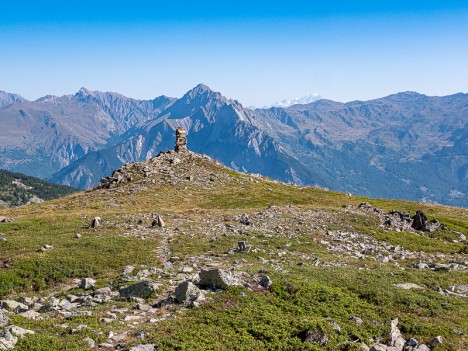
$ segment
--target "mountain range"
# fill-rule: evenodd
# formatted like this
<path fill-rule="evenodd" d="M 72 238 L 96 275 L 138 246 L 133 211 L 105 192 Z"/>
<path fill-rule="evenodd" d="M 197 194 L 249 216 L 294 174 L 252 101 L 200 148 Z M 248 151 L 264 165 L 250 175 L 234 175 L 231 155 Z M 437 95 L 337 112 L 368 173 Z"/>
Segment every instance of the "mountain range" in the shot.
<path fill-rule="evenodd" d="M 396 198 L 468 207 L 468 94 L 458 94 L 442 97 L 433 97 L 411 92 L 404 92 L 373 100 L 343 103 L 322 99 L 306 104 L 258 109 L 249 109 L 200 83 L 179 99 L 161 96 L 151 100 L 136 100 L 114 93 L 92 91 L 82 88 L 76 94 L 59 97 L 47 96 L 34 101 L 29 101 L 16 94 L 0 93 L 0 121 L 4 127 L 0 131 L 0 168 L 21 172 L 74 187 L 85 188 L 97 185 L 101 177 L 110 173 L 124 163 L 146 160 L 161 151 L 173 148 L 173 130 L 182 125 L 188 132 L 189 149 L 209 155 L 235 170 L 262 174 L 284 181 L 375 197 Z"/>

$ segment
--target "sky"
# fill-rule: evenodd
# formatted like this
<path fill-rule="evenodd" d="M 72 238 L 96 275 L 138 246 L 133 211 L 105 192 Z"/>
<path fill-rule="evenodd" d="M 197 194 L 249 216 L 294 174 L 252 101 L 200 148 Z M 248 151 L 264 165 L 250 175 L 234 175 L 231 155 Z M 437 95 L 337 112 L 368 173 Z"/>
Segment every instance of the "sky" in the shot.
<path fill-rule="evenodd" d="M 163 95 L 178 97 L 201 82 L 247 106 L 264 106 L 280 100 L 317 93 L 325 98 L 342 102 L 373 99 L 402 91 L 415 91 L 429 95 L 446 95 L 468 91 L 468 1 L 398 0 L 384 1 L 291 1 L 260 0 L 216 1 L 122 1 L 118 0 L 44 1 L 15 1 L 2 1 L 0 8 L 0 90 L 17 93 L 32 100 L 48 94 L 55 95 L 73 94 L 82 87 L 94 90 L 117 92 L 133 98 L 148 99 Z"/>

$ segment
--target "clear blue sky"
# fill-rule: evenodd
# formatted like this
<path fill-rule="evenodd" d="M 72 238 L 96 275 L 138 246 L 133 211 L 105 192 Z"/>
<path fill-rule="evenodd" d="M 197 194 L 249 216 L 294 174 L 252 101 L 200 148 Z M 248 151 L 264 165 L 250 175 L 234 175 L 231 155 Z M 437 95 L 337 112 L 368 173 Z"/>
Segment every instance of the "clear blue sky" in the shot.
<path fill-rule="evenodd" d="M 468 91 L 468 1 L 397 0 L 389 1 L 265 1 L 261 0 L 215 1 L 121 1 L 117 0 L 47 1 L 10 1 L 0 4 L 0 90 L 18 93 L 31 100 L 47 94 L 62 95 L 76 92 L 82 85 L 92 90 L 114 91 L 136 98 L 152 98 L 163 94 L 176 97 L 201 82 L 246 105 L 261 106 L 275 101 L 316 92 L 327 98 L 340 101 L 376 98 L 400 91 L 412 90 L 431 95 L 443 95 Z"/>

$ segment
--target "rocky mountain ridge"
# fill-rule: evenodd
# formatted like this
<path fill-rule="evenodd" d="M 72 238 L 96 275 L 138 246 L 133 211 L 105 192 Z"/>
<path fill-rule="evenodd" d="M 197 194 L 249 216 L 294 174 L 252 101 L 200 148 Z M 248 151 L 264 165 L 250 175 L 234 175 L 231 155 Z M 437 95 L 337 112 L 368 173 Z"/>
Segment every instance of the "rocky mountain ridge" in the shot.
<path fill-rule="evenodd" d="M 344 104 L 323 99 L 309 104 L 289 107 L 250 110 L 201 84 L 179 99 L 163 97 L 146 101 L 133 100 L 114 93 L 90 92 L 83 88 L 75 95 L 63 97 L 49 97 L 32 102 L 13 103 L 0 109 L 0 118 L 5 121 L 8 132 L 0 133 L 0 165 L 5 168 L 22 171 L 50 179 L 55 182 L 83 188 L 97 185 L 101 177 L 125 163 L 145 160 L 170 147 L 167 143 L 176 127 L 182 126 L 186 128 L 190 136 L 192 150 L 209 155 L 236 170 L 259 173 L 284 181 L 316 186 L 375 197 L 402 198 L 427 202 L 436 202 L 468 207 L 468 149 L 467 94 L 459 94 L 443 97 L 431 97 L 411 92 L 401 93 L 370 101 L 356 101 Z"/>

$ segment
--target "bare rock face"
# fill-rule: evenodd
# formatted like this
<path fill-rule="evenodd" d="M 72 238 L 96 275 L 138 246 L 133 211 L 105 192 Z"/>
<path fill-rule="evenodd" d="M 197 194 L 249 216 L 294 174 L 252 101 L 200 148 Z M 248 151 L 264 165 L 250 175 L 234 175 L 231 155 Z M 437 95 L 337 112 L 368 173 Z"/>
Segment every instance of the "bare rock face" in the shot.
<path fill-rule="evenodd" d="M 182 127 L 180 127 L 176 129 L 176 138 L 175 151 L 178 152 L 183 152 L 187 151 L 187 145 L 186 132 L 184 128 Z"/>

